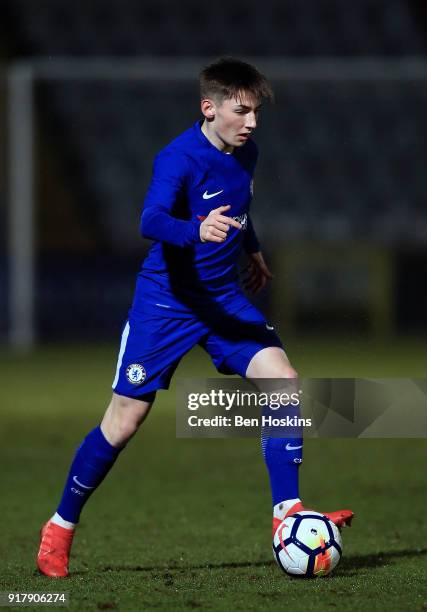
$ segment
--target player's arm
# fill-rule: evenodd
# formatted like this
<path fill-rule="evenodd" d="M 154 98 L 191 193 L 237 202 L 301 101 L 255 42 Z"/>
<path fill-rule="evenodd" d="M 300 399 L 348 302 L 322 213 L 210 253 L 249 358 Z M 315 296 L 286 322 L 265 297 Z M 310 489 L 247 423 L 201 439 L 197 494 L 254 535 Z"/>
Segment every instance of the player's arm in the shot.
<path fill-rule="evenodd" d="M 255 294 L 260 292 L 264 288 L 268 281 L 272 279 L 273 276 L 264 259 L 261 250 L 259 252 L 248 254 L 249 261 L 244 270 L 243 285 L 245 289 L 250 291 Z"/>
<path fill-rule="evenodd" d="M 231 206 L 225 205 L 211 211 L 205 220 L 194 219 L 189 221 L 178 219 L 171 214 L 175 203 L 191 179 L 191 169 L 187 158 L 183 155 L 166 152 L 157 156 L 154 163 L 152 179 L 147 193 L 141 218 L 141 233 L 145 237 L 179 246 L 187 246 L 199 242 L 223 242 L 231 226 L 241 230 L 241 224 L 224 214 Z"/>
<path fill-rule="evenodd" d="M 249 259 L 248 264 L 244 270 L 243 285 L 246 289 L 254 293 L 260 292 L 265 286 L 268 281 L 273 278 L 273 276 L 268 267 L 263 257 L 260 247 L 250 216 L 248 214 L 248 225 L 245 233 L 243 245 Z"/>
<path fill-rule="evenodd" d="M 200 232 L 201 221 L 197 219 L 187 220 L 178 219 L 171 214 L 178 197 L 182 194 L 191 178 L 191 169 L 188 160 L 185 155 L 168 152 L 159 154 L 154 161 L 152 179 L 144 203 L 140 227 L 142 236 L 148 238 L 184 247 L 201 241 Z"/>

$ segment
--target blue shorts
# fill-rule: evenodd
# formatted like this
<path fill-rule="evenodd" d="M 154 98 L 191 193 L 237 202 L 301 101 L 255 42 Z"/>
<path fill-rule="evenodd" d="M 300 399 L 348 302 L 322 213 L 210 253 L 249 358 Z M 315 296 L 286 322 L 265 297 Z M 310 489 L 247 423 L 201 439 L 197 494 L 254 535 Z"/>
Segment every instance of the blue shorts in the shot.
<path fill-rule="evenodd" d="M 112 387 L 117 394 L 136 398 L 150 394 L 159 389 L 167 389 L 181 358 L 197 344 L 203 347 L 209 354 L 218 371 L 224 374 L 238 374 L 244 377 L 249 363 L 254 355 L 262 349 L 273 346 L 283 348 L 280 339 L 259 310 L 250 303 L 235 282 L 216 295 L 207 298 L 183 293 L 179 300 L 166 288 L 143 280 L 137 288 L 134 303 L 123 329 L 115 377 Z"/>

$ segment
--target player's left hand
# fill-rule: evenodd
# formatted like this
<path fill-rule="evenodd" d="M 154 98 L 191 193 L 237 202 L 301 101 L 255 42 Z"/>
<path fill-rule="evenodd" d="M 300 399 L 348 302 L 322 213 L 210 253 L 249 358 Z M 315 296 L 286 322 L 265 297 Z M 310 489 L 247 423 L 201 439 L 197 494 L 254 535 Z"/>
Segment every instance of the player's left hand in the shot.
<path fill-rule="evenodd" d="M 268 281 L 272 279 L 273 276 L 264 260 L 262 253 L 259 250 L 259 252 L 248 254 L 249 261 L 248 265 L 243 269 L 244 276 L 242 280 L 245 289 L 255 294 L 259 293 L 264 288 Z"/>

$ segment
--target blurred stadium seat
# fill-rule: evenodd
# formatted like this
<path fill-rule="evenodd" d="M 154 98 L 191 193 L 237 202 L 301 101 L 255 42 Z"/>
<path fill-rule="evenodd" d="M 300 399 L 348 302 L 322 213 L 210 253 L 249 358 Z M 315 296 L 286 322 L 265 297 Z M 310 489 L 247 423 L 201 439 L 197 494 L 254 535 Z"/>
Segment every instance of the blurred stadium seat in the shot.
<path fill-rule="evenodd" d="M 426 175 L 424 166 L 427 155 L 427 80 L 299 79 L 274 81 L 277 103 L 263 115 L 256 139 L 262 153 L 255 180 L 254 218 L 267 245 L 277 238 L 283 241 L 374 241 L 397 248 L 400 244 L 427 245 Z M 399 0 L 362 0 L 353 4 L 339 0 L 265 0 L 262 5 L 254 0 L 231 0 L 225 8 L 191 0 L 139 0 L 67 2 L 63 0 L 3 0 L 3 21 L 0 32 L 10 57 L 42 56 L 47 57 L 134 56 L 147 57 L 236 55 L 245 58 L 357 58 L 419 56 L 427 54 L 427 12 L 420 2 Z M 60 165 L 63 183 L 109 268 L 117 254 L 129 255 L 134 263 L 143 249 L 138 230 L 138 219 L 154 156 L 172 137 L 191 125 L 198 116 L 196 73 L 194 82 L 91 79 L 69 79 L 65 73 L 63 80 L 37 80 L 36 107 L 43 135 L 41 148 L 51 149 Z M 134 269 L 130 268 L 126 279 L 117 268 L 117 280 L 104 296 L 103 267 L 91 259 L 86 264 L 96 300 L 77 291 L 81 266 L 74 267 L 69 251 L 39 266 L 38 313 L 47 338 L 62 331 L 73 334 L 73 327 L 43 315 L 71 304 L 77 329 L 84 328 L 85 317 L 103 327 L 103 318 L 97 315 L 97 308 L 112 308 L 120 314 L 130 298 Z M 76 281 L 59 291 L 64 269 Z M 49 252 L 49 236 L 55 229 L 44 231 L 41 249 Z M 42 206 L 53 209 L 59 204 L 48 197 Z"/>
<path fill-rule="evenodd" d="M 423 204 L 426 190 L 426 178 L 421 165 L 427 154 L 427 118 L 424 110 L 427 104 L 427 83 L 377 82 L 343 81 L 275 83 L 277 102 L 263 117 L 256 139 L 262 153 L 257 171 L 255 193 L 259 198 L 253 214 L 262 218 L 263 233 L 273 236 L 279 225 L 282 238 L 341 240 L 374 240 L 386 243 L 411 242 L 427 243 L 427 210 Z M 191 84 L 109 82 L 67 81 L 44 82 L 40 91 L 39 106 L 42 111 L 45 100 L 50 99 L 49 113 L 56 115 L 60 138 L 69 157 L 67 169 L 78 174 L 70 181 L 77 189 L 86 188 L 79 199 L 85 206 L 90 205 L 108 244 L 113 248 L 132 251 L 140 248 L 137 220 L 150 175 L 153 156 L 168 140 L 193 123 L 198 114 L 196 87 Z"/>
<path fill-rule="evenodd" d="M 99 0 L 67 2 L 63 0 L 45 0 L 36 3 L 31 0 L 9 0 L 10 22 L 23 47 L 33 54 L 56 55 L 207 55 L 224 54 L 308 56 L 314 55 L 333 56 L 356 56 L 422 54 L 427 50 L 427 42 L 417 19 L 416 3 L 403 0 L 361 0 L 351 3 L 341 0 L 264 0 L 261 5 L 257 0 L 237 0 L 215 6 L 195 0 L 119 0 L 111 1 Z"/>

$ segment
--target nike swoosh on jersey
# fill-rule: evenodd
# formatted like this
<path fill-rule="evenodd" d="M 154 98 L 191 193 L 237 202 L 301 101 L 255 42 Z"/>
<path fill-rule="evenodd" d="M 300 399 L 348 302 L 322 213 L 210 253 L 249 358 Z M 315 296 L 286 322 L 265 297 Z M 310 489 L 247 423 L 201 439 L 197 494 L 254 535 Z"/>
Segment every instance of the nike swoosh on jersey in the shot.
<path fill-rule="evenodd" d="M 92 489 L 96 487 L 88 486 L 83 484 L 78 481 L 77 476 L 73 476 L 73 481 L 79 486 L 85 489 Z"/>
<path fill-rule="evenodd" d="M 291 444 L 287 443 L 285 448 L 289 451 L 290 450 L 294 450 L 301 449 L 303 445 L 293 446 Z"/>
<path fill-rule="evenodd" d="M 223 189 L 219 191 L 211 194 L 210 193 L 209 195 L 207 190 L 204 192 L 202 197 L 206 200 L 214 197 L 222 193 L 224 191 Z"/>

